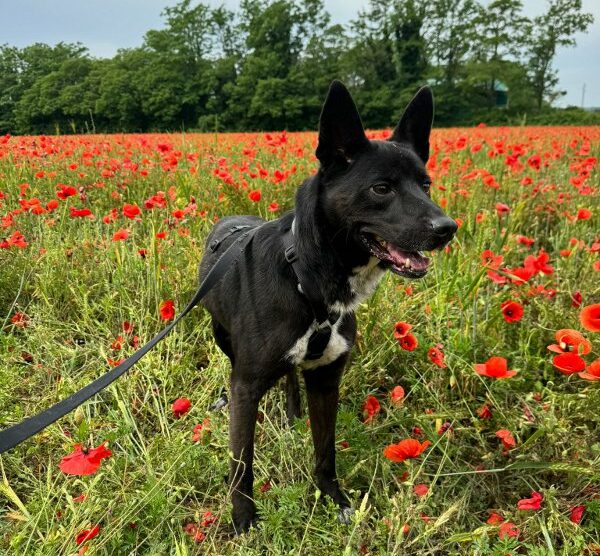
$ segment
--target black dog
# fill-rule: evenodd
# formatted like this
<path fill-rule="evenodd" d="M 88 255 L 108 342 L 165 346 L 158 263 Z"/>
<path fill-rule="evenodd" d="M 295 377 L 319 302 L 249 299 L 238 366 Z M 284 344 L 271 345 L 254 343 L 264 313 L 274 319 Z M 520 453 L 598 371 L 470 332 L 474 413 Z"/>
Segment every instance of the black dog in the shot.
<path fill-rule="evenodd" d="M 232 362 L 230 413 L 230 445 L 233 455 L 230 470 L 234 527 L 238 533 L 247 530 L 257 518 L 253 495 L 253 469 L 254 435 L 258 404 L 265 392 L 286 375 L 287 414 L 290 419 L 300 415 L 300 398 L 296 367 L 303 369 L 316 459 L 316 484 L 340 506 L 342 519 L 348 516 L 349 502 L 338 486 L 335 467 L 335 429 L 339 382 L 356 334 L 355 308 L 373 293 L 386 268 L 409 279 L 425 276 L 430 261 L 420 251 L 441 248 L 451 240 L 458 226 L 429 198 L 430 181 L 425 168 L 429 155 L 429 138 L 433 115 L 433 100 L 430 88 L 422 88 L 411 101 L 389 141 L 368 141 L 353 99 L 340 81 L 333 82 L 322 110 L 316 154 L 321 164 L 318 173 L 304 182 L 297 193 L 295 210 L 272 222 L 249 216 L 226 217 L 217 223 L 208 238 L 206 252 L 199 269 L 203 277 L 242 230 L 258 228 L 238 261 L 203 301 L 211 316 L 216 341 Z"/>

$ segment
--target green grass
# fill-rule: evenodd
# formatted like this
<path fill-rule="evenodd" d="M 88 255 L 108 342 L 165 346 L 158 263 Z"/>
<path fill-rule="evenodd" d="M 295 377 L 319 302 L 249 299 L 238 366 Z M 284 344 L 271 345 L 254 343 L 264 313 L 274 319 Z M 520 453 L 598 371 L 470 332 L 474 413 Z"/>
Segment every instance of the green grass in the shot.
<path fill-rule="evenodd" d="M 306 417 L 287 427 L 283 391 L 274 387 L 260 404 L 265 419 L 257 425 L 255 471 L 260 526 L 237 538 L 231 535 L 228 489 L 228 413 L 207 411 L 228 382 L 229 362 L 212 340 L 207 312 L 199 308 L 124 377 L 68 416 L 0 458 L 0 494 L 5 498 L 0 525 L 0 554 L 77 554 L 76 534 L 98 523 L 102 528 L 86 554 L 212 555 L 359 554 L 580 555 L 597 540 L 600 527 L 600 385 L 556 372 L 547 348 L 559 328 L 577 328 L 594 343 L 588 363 L 599 357 L 600 337 L 582 329 L 570 295 L 580 290 L 586 305 L 600 301 L 600 273 L 592 268 L 599 255 L 586 249 L 599 240 L 598 171 L 594 168 L 585 179 L 594 191 L 582 196 L 569 182 L 583 135 L 590 137 L 590 156 L 600 156 L 600 128 L 562 130 L 509 129 L 447 130 L 436 135 L 434 184 L 447 187 L 433 196 L 448 199 L 447 213 L 464 221 L 450 252 L 435 254 L 432 272 L 423 280 L 407 284 L 390 274 L 358 312 L 359 334 L 342 386 L 337 429 L 338 444 L 338 474 L 357 511 L 351 526 L 338 524 L 334 505 L 320 497 L 312 480 L 312 443 Z M 279 145 L 260 136 L 146 136 L 146 144 L 137 137 L 13 138 L 0 148 L 0 217 L 19 207 L 19 183 L 30 183 L 26 198 L 54 199 L 58 182 L 85 188 L 87 198 L 70 197 L 51 214 L 20 213 L 0 236 L 22 231 L 29 246 L 0 249 L 0 421 L 5 427 L 42 410 L 80 388 L 109 368 L 107 362 L 133 353 L 131 345 L 118 352 L 110 347 L 125 320 L 132 322 L 142 345 L 164 326 L 157 314 L 161 301 L 172 298 L 180 311 L 196 288 L 197 266 L 212 219 L 228 214 L 258 214 L 270 218 L 269 202 L 291 209 L 295 188 L 316 167 L 311 155 L 314 134 L 291 134 Z M 487 277 L 479 255 L 488 248 L 505 256 L 505 264 L 513 268 L 543 247 L 549 254 L 554 274 L 536 276 L 525 286 L 497 286 Z M 107 440 L 113 453 L 94 476 L 66 476 L 57 466 L 77 442 L 94 447 Z M 504 163 L 505 155 L 485 156 L 495 141 L 524 146 L 523 164 L 532 153 L 558 152 L 539 173 L 527 166 L 513 174 Z M 413 435 L 414 426 L 433 444 L 420 458 L 399 465 L 383 458 L 383 447 Z M 494 355 L 504 356 L 518 376 L 498 381 L 477 375 L 472 367 Z M 413 352 L 402 351 L 393 336 L 395 321 L 411 322 L 420 346 Z M 521 530 L 520 538 L 499 540 L 498 527 L 486 524 L 490 510 L 498 511 Z M 252 172 L 258 161 L 270 174 L 297 165 L 297 171 L 278 184 L 235 169 L 246 162 Z M 207 510 L 218 516 L 215 524 L 203 528 L 206 538 L 197 544 L 183 531 L 186 523 L 198 523 Z M 140 222 L 119 216 L 115 223 L 103 224 L 102 217 L 127 202 L 143 207 Z M 508 299 L 519 299 L 526 309 L 522 321 L 510 325 L 503 320 L 499 304 Z M 483 187 L 481 180 L 459 179 L 474 168 L 487 168 L 501 184 L 499 191 Z M 362 405 L 369 394 L 377 397 L 383 408 L 371 424 L 363 424 Z M 516 504 L 535 490 L 545 495 L 541 511 L 518 511 Z M 144 210 L 143 200 L 174 187 L 167 209 Z M 174 171 L 161 168 L 174 151 L 160 152 L 157 143 L 171 143 L 183 153 Z M 192 400 L 192 410 L 180 419 L 174 419 L 170 404 L 182 395 Z M 440 369 L 427 359 L 427 348 L 442 343 L 448 368 Z M 192 443 L 192 428 L 209 417 L 211 434 L 199 443 Z M 505 455 L 495 431 L 509 428 L 517 446 Z M 535 195 L 519 182 L 525 176 L 555 188 Z M 212 174 L 223 156 L 237 189 Z M 402 406 L 392 406 L 387 395 L 399 383 L 407 392 Z M 179 222 L 170 213 L 187 205 L 193 195 L 198 208 Z M 68 206 L 91 208 L 97 219 L 70 218 Z M 562 213 L 591 208 L 592 219 L 570 222 Z M 580 526 L 569 521 L 569 509 L 583 503 L 587 508 Z M 530 284 L 558 290 L 554 297 L 527 294 Z M 241 179 L 263 192 L 260 203 L 250 201 Z M 28 327 L 20 328 L 10 322 L 16 311 L 29 315 Z M 499 220 L 494 209 L 496 201 L 511 205 L 511 213 Z M 130 228 L 131 236 L 121 243 L 110 240 L 118 228 Z M 517 244 L 516 233 L 537 239 L 532 249 Z M 493 412 L 490 421 L 479 418 L 476 411 L 486 402 Z M 429 484 L 427 496 L 415 496 L 414 484 Z M 460 134 L 468 138 L 465 151 L 454 146 Z M 583 240 L 584 248 L 569 247 L 571 237 Z M 451 424 L 451 431 L 438 435 L 443 423 Z M 41 144 L 55 147 L 40 157 Z M 568 247 L 574 252 L 566 259 L 559 251 Z M 482 151 L 469 153 L 474 144 L 484 144 Z M 479 211 L 487 215 L 481 224 L 474 219 Z M 155 239 L 158 231 L 167 231 L 166 240 Z M 451 161 L 446 172 L 441 161 L 446 155 Z M 101 176 L 112 163 L 114 175 Z M 72 501 L 85 492 L 84 502 Z"/>

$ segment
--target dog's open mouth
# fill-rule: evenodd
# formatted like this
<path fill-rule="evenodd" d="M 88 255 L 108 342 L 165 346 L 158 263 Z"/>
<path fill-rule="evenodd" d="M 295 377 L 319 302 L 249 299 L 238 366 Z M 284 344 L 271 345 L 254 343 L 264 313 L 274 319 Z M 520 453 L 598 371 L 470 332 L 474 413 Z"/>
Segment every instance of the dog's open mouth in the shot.
<path fill-rule="evenodd" d="M 360 237 L 372 255 L 379 259 L 391 270 L 399 275 L 410 278 L 420 278 L 426 275 L 431 260 L 419 251 L 406 251 L 376 235 L 370 234 L 361 234 Z"/>

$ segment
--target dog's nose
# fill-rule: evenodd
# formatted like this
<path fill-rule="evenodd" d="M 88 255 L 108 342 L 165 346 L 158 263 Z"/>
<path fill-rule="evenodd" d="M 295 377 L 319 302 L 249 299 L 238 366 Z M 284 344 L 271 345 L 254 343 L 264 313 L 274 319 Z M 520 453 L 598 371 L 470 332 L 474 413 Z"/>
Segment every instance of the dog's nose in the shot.
<path fill-rule="evenodd" d="M 456 222 L 452 219 L 446 216 L 443 216 L 434 218 L 431 222 L 431 225 L 433 230 L 436 235 L 445 236 L 453 236 L 457 230 L 458 226 Z"/>

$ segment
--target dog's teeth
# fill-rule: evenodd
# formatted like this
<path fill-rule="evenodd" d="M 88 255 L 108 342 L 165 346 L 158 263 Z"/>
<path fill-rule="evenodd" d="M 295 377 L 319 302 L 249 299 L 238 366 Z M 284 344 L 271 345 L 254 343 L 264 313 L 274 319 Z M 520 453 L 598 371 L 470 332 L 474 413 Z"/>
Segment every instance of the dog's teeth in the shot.
<path fill-rule="evenodd" d="M 383 240 L 380 242 L 383 247 L 386 248 L 387 248 L 387 241 Z"/>

